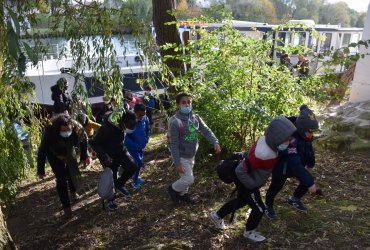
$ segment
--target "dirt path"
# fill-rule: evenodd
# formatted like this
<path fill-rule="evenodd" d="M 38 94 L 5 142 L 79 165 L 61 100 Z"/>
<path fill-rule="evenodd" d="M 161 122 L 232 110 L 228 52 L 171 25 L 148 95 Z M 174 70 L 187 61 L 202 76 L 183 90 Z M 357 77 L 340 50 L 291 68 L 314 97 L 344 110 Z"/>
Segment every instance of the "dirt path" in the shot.
<path fill-rule="evenodd" d="M 323 152 L 317 155 L 317 165 L 313 172 L 324 192 L 323 199 L 308 195 L 304 200 L 310 210 L 304 214 L 294 211 L 285 201 L 294 189 L 296 181 L 289 181 L 276 200 L 276 208 L 279 218 L 273 222 L 264 217 L 259 229 L 269 238 L 267 243 L 255 245 L 249 244 L 241 237 L 248 207 L 238 212 L 236 222 L 223 232 L 216 231 L 206 216 L 208 212 L 219 207 L 227 198 L 232 187 L 223 184 L 217 179 L 212 162 L 204 167 L 196 166 L 196 182 L 191 190 L 197 201 L 196 205 L 174 207 L 167 196 L 166 187 L 177 177 L 172 170 L 162 136 L 154 138 L 153 144 L 146 154 L 146 168 L 143 176 L 146 181 L 141 190 L 132 190 L 134 196 L 129 201 L 121 197 L 117 198 L 120 208 L 114 212 L 103 210 L 96 194 L 97 175 L 101 168 L 97 161 L 92 167 L 83 171 L 83 184 L 82 199 L 73 206 L 74 218 L 67 222 L 62 220 L 60 214 L 60 205 L 55 188 L 55 182 L 50 170 L 46 179 L 41 181 L 25 181 L 20 189 L 16 205 L 7 221 L 13 238 L 21 249 L 233 249 L 255 249 L 278 248 L 301 249 L 370 249 L 370 213 L 369 176 L 370 157 Z M 264 196 L 265 187 L 262 192 Z"/>

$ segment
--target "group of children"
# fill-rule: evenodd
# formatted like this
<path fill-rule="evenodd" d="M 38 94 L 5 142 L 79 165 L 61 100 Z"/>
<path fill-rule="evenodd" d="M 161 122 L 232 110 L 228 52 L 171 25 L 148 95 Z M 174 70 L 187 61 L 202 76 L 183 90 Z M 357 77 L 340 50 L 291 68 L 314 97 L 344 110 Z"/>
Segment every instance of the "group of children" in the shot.
<path fill-rule="evenodd" d="M 264 213 L 271 219 L 278 217 L 274 208 L 274 199 L 283 186 L 287 178 L 294 177 L 298 179 L 300 183 L 292 196 L 288 199 L 288 203 L 300 211 L 308 210 L 300 200 L 308 192 L 319 193 L 309 169 L 315 165 L 315 157 L 312 145 L 312 132 L 319 127 L 313 111 L 303 104 L 298 117 L 288 117 L 281 116 L 273 119 L 268 126 L 263 136 L 258 139 L 250 149 L 246 157 L 240 163 L 235 170 L 236 178 L 234 182 L 236 186 L 237 194 L 236 198 L 227 202 L 218 210 L 210 213 L 209 217 L 218 229 L 225 230 L 225 224 L 223 218 L 248 204 L 252 210 L 247 221 L 243 236 L 253 242 L 261 242 L 266 239 L 256 229 Z M 136 104 L 133 111 L 127 110 L 123 112 L 112 111 L 108 112 L 101 126 L 93 136 L 89 133 L 90 140 L 81 125 L 76 122 L 67 114 L 57 115 L 46 129 L 38 152 L 38 175 L 42 178 L 45 174 L 45 159 L 47 158 L 56 177 L 58 194 L 67 218 L 72 215 L 70 200 L 79 199 L 76 191 L 78 182 L 74 176 L 78 169 L 75 148 L 80 147 L 80 161 L 89 164 L 90 160 L 87 149 L 88 144 L 96 153 L 102 166 L 112 170 L 115 190 L 127 198 L 131 195 L 126 186 L 128 179 L 133 178 L 132 187 L 138 190 L 144 182 L 140 177 L 140 171 L 144 164 L 144 150 L 149 141 L 150 133 L 150 122 L 147 115 L 147 106 L 143 104 Z M 179 179 L 169 185 L 167 190 L 172 201 L 176 204 L 183 203 L 195 203 L 188 191 L 194 180 L 193 168 L 198 147 L 198 131 L 213 145 L 216 154 L 221 152 L 220 142 L 199 115 L 192 113 L 192 97 L 189 93 L 181 92 L 176 97 L 177 112 L 169 119 L 168 136 L 169 147 L 175 171 L 179 174 Z M 260 189 L 267 181 L 272 172 L 272 179 L 266 195 L 266 206 L 261 198 Z M 86 130 L 91 129 L 88 117 L 82 116 L 79 120 Z M 118 209 L 113 197 L 107 205 L 110 210 Z"/>
<path fill-rule="evenodd" d="M 267 240 L 256 229 L 264 213 L 271 219 L 275 219 L 277 215 L 273 207 L 274 199 L 283 186 L 287 178 L 294 177 L 300 181 L 299 185 L 293 194 L 288 200 L 288 204 L 300 211 L 307 211 L 300 199 L 308 192 L 321 194 L 321 190 L 317 189 L 313 178 L 309 171 L 315 164 L 315 156 L 312 145 L 313 132 L 320 127 L 314 113 L 305 105 L 301 105 L 299 117 L 289 117 L 281 116 L 273 119 L 268 126 L 264 134 L 253 145 L 246 156 L 235 169 L 236 178 L 234 182 L 236 186 L 237 196 L 223 205 L 219 210 L 209 213 L 209 217 L 218 229 L 225 229 L 224 217 L 232 213 L 248 204 L 252 208 L 242 236 L 252 242 L 261 242 Z M 167 188 L 172 201 L 176 204 L 180 202 L 194 203 L 189 194 L 189 188 L 194 181 L 193 169 L 195 156 L 198 148 L 198 131 L 202 133 L 209 142 L 213 144 L 216 153 L 221 153 L 221 148 L 216 137 L 199 116 L 192 113 L 192 96 L 187 93 L 179 93 L 176 98 L 178 110 L 169 122 L 168 136 L 171 155 L 176 171 L 181 177 Z M 266 195 L 266 206 L 262 200 L 260 189 L 267 181 L 272 172 L 272 180 Z"/>

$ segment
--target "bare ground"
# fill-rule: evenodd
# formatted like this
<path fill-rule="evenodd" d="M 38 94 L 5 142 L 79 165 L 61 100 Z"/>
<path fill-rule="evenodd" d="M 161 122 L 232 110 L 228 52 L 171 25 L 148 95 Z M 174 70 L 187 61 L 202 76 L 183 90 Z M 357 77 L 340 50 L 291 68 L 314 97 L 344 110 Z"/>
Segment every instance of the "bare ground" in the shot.
<path fill-rule="evenodd" d="M 214 159 L 200 159 L 195 167 L 196 180 L 191 190 L 197 202 L 195 205 L 173 206 L 166 191 L 167 186 L 178 177 L 173 171 L 165 146 L 164 135 L 154 137 L 146 155 L 146 167 L 142 176 L 146 181 L 140 190 L 132 190 L 133 199 L 116 198 L 120 207 L 115 213 L 103 209 L 96 193 L 96 186 L 98 174 L 101 169 L 98 161 L 83 171 L 82 199 L 73 206 L 74 218 L 68 221 L 62 219 L 60 212 L 60 203 L 56 193 L 54 177 L 51 170 L 43 181 L 30 179 L 23 182 L 18 194 L 16 204 L 7 220 L 12 236 L 20 249 L 268 249 L 370 249 L 370 211 L 369 178 L 370 154 L 360 155 L 322 151 L 317 154 L 317 164 L 313 171 L 319 186 L 323 189 L 324 197 L 308 195 L 303 199 L 309 209 L 307 213 L 298 213 L 285 202 L 298 183 L 294 180 L 290 180 L 276 199 L 277 220 L 272 221 L 264 217 L 258 229 L 269 239 L 265 244 L 251 244 L 245 241 L 242 236 L 248 208 L 241 209 L 237 214 L 236 222 L 223 232 L 216 231 L 207 217 L 207 213 L 220 207 L 227 200 L 232 187 L 224 184 L 216 177 Z M 264 196 L 266 187 L 261 191 Z"/>

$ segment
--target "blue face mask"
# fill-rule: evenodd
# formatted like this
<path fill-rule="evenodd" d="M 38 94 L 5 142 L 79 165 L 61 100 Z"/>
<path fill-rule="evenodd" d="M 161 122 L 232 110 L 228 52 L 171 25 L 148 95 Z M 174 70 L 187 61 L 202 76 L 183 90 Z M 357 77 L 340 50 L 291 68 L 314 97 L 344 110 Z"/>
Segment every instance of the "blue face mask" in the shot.
<path fill-rule="evenodd" d="M 281 144 L 276 148 L 280 151 L 283 151 L 287 149 L 288 148 L 288 144 Z"/>
<path fill-rule="evenodd" d="M 60 132 L 60 136 L 64 138 L 69 138 L 67 137 L 71 136 L 72 132 L 72 130 L 68 131 L 62 131 Z"/>
<path fill-rule="evenodd" d="M 189 114 L 192 110 L 190 106 L 189 107 L 183 106 L 180 107 L 180 112 L 181 112 L 185 114 Z"/>

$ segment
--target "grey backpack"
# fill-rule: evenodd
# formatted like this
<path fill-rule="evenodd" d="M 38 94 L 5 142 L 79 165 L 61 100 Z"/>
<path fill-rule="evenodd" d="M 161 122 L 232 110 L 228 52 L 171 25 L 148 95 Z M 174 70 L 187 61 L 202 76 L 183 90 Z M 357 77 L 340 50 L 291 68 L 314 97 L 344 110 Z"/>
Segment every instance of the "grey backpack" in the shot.
<path fill-rule="evenodd" d="M 103 200 L 110 200 L 114 198 L 114 188 L 113 171 L 108 167 L 107 166 L 101 174 L 100 172 L 99 178 L 97 192 L 98 190 L 98 194 Z"/>

